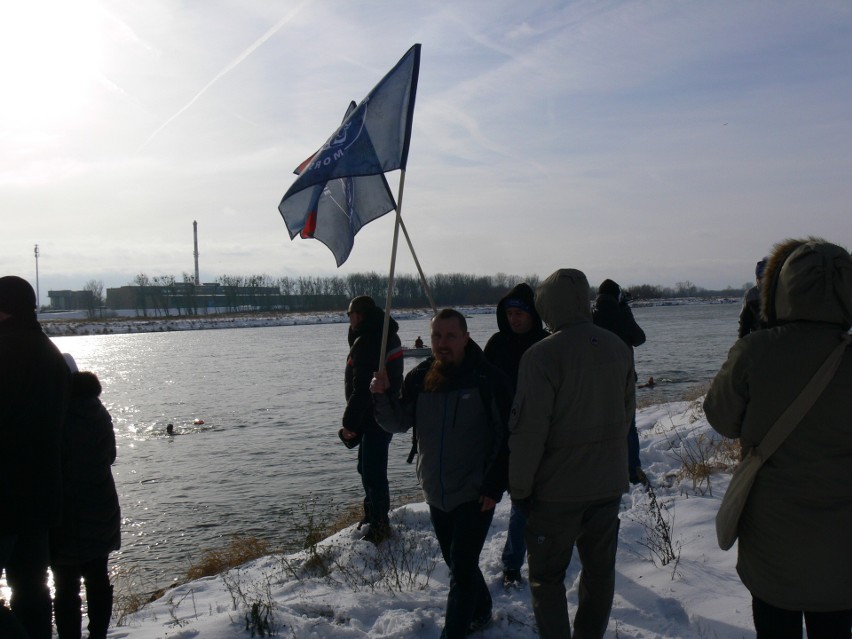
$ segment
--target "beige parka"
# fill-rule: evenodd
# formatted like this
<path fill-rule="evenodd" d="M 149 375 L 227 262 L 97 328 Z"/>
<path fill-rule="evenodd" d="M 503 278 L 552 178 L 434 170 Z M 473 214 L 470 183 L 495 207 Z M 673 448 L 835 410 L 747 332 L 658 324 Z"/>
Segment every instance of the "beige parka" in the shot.
<path fill-rule="evenodd" d="M 592 324 L 588 283 L 584 273 L 574 269 L 561 269 L 543 281 L 536 291 L 536 310 L 554 334 L 532 345 L 521 359 L 517 390 L 509 424 L 510 434 L 509 483 L 512 500 L 531 498 L 538 502 L 583 502 L 617 498 L 628 489 L 627 433 L 635 407 L 635 376 L 631 351 L 617 335 Z"/>

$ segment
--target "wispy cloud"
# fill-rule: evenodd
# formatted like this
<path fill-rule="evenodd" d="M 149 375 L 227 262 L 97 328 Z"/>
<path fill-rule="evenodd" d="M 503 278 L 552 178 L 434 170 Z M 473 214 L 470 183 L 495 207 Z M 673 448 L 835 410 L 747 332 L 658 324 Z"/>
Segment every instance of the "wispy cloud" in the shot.
<path fill-rule="evenodd" d="M 153 132 L 139 148 L 137 152 L 142 150 L 161 132 L 185 112 L 209 89 L 223 77 L 238 66 L 261 46 L 277 33 L 302 11 L 304 7 L 315 0 L 302 0 L 299 5 L 294 8 L 232 61 L 221 70 L 185 105 L 169 118 Z"/>

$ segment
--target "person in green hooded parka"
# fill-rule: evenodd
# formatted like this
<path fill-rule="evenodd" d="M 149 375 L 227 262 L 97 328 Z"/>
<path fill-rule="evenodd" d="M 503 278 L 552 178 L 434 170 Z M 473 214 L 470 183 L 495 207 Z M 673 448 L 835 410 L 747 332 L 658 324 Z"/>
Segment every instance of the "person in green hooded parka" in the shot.
<path fill-rule="evenodd" d="M 740 520 L 737 572 L 753 597 L 753 615 L 758 638 L 801 637 L 803 615 L 809 637 L 849 639 L 852 622 L 852 432 L 852 346 L 846 352 L 831 382 L 797 426 L 759 471 Z M 762 313 L 768 329 L 749 334 L 735 343 L 705 398 L 704 409 L 710 425 L 724 436 L 740 439 L 744 451 L 758 445 L 781 414 L 797 396 L 852 325 L 852 256 L 843 248 L 818 238 L 780 242 L 770 257 L 761 291 Z"/>

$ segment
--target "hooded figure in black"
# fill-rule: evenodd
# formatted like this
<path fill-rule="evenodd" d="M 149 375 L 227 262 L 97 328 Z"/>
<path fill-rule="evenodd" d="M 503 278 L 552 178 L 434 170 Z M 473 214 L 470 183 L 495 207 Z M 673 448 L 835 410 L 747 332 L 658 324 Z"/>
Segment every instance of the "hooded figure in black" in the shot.
<path fill-rule="evenodd" d="M 644 332 L 635 321 L 627 299 L 619 285 L 611 279 L 605 279 L 598 288 L 598 295 L 592 308 L 592 317 L 594 324 L 618 335 L 630 349 L 632 354 L 634 348 L 645 343 L 646 337 Z M 628 433 L 628 468 L 630 482 L 634 484 L 647 482 L 647 478 L 641 468 L 641 463 L 639 455 L 639 442 L 634 413 Z"/>
<path fill-rule="evenodd" d="M 370 383 L 374 373 L 379 370 L 383 327 L 385 315 L 370 296 L 358 296 L 351 301 L 348 312 L 350 327 L 348 338 L 350 349 L 345 368 L 345 392 L 347 403 L 343 416 L 340 436 L 346 446 L 352 448 L 359 445 L 358 468 L 365 494 L 363 523 L 371 526 L 363 538 L 374 543 L 382 542 L 390 533 L 388 516 L 390 501 L 387 473 L 388 449 L 392 436 L 380 428 L 375 421 Z M 391 385 L 396 393 L 401 388 L 403 373 L 403 354 L 396 321 L 390 318 L 385 363 Z"/>
<path fill-rule="evenodd" d="M 535 308 L 534 291 L 528 283 L 520 283 L 498 302 L 496 313 L 499 331 L 492 335 L 485 346 L 484 353 L 487 360 L 505 373 L 512 384 L 513 393 L 517 383 L 518 371 L 521 358 L 529 347 L 550 334 L 543 327 L 543 323 Z M 504 586 L 515 587 L 521 584 L 520 570 L 523 564 L 526 550 L 523 534 L 527 518 L 513 506 L 511 510 L 508 534 L 502 555 Z"/>
<path fill-rule="evenodd" d="M 90 372 L 73 372 L 71 377 L 71 398 L 63 435 L 62 465 L 63 477 L 62 523 L 51 530 L 51 563 L 55 584 L 54 610 L 57 629 L 60 639 L 79 639 L 81 635 L 81 619 L 80 579 L 85 581 L 90 639 L 105 638 L 112 611 L 112 591 L 108 571 L 108 554 L 120 548 L 120 511 L 118 497 L 111 470 L 116 457 L 116 444 L 111 416 L 100 400 L 101 385 L 96 375 Z M 77 368 L 70 356 L 66 356 L 72 371 Z"/>
<path fill-rule="evenodd" d="M 489 362 L 502 370 L 512 382 L 513 388 L 516 386 L 520 359 L 527 349 L 533 344 L 548 336 L 549 332 L 543 328 L 543 323 L 535 308 L 534 291 L 528 283 L 520 283 L 512 289 L 499 301 L 496 311 L 497 324 L 499 330 L 490 337 L 484 349 L 485 355 Z M 509 316 L 520 310 L 530 316 L 519 323 L 510 320 Z M 520 326 L 526 330 L 519 330 Z"/>
<path fill-rule="evenodd" d="M 36 316 L 36 293 L 27 281 L 17 276 L 0 277 L 0 472 L 3 478 L 2 496 L 0 500 L 0 571 L 4 570 L 11 591 L 10 608 L 0 605 L 0 638 L 50 639 L 52 631 L 50 591 L 47 584 L 49 559 L 48 529 L 59 520 L 62 481 L 60 454 L 61 434 L 67 406 L 70 373 L 60 352 L 43 332 Z"/>

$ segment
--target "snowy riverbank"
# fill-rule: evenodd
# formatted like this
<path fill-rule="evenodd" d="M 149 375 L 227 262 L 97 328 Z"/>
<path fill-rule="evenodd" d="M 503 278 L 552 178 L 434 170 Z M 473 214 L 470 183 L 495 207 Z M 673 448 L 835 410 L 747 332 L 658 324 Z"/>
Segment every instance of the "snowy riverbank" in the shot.
<path fill-rule="evenodd" d="M 40 321 L 46 334 L 55 336 L 122 334 L 240 328 L 249 328 L 333 323 L 344 323 L 348 320 L 345 312 L 325 312 L 323 313 L 274 313 L 227 315 L 177 316 L 150 318 L 128 317 L 119 317 L 107 320 L 49 319 L 40 316 Z M 396 319 L 412 319 L 429 316 L 429 310 L 404 309 L 392 312 Z M 489 312 L 474 310 L 471 312 Z"/>
<path fill-rule="evenodd" d="M 433 639 L 440 635 L 449 577 L 432 531 L 425 503 L 415 503 L 397 509 L 391 514 L 396 536 L 377 548 L 362 540 L 354 526 L 343 530 L 306 551 L 288 556 L 268 556 L 223 574 L 180 585 L 125 620 L 123 626 L 112 629 L 109 637 L 135 639 L 188 638 L 222 639 L 246 636 L 266 623 L 275 636 L 324 639 L 369 637 Z M 716 546 L 713 518 L 731 476 L 719 459 L 707 459 L 720 465 L 708 481 L 695 482 L 683 472 L 683 461 L 708 449 L 708 439 L 717 440 L 704 417 L 700 401 L 659 404 L 638 411 L 642 461 L 662 510 L 655 511 L 648 492 L 636 485 L 623 497 L 615 599 L 607 636 L 621 639 L 714 637 L 720 639 L 753 637 L 750 597 L 735 573 L 736 549 L 725 553 Z M 494 617 L 491 626 L 473 636 L 485 639 L 537 637 L 527 589 L 503 591 L 500 558 L 508 524 L 509 502 L 505 497 L 498 506 L 480 563 L 494 600 Z M 571 614 L 576 610 L 579 563 L 575 556 L 566 579 Z M 667 548 L 653 519 L 656 511 L 669 528 L 671 545 Z M 663 565 L 660 556 L 670 550 L 675 558 Z"/>

